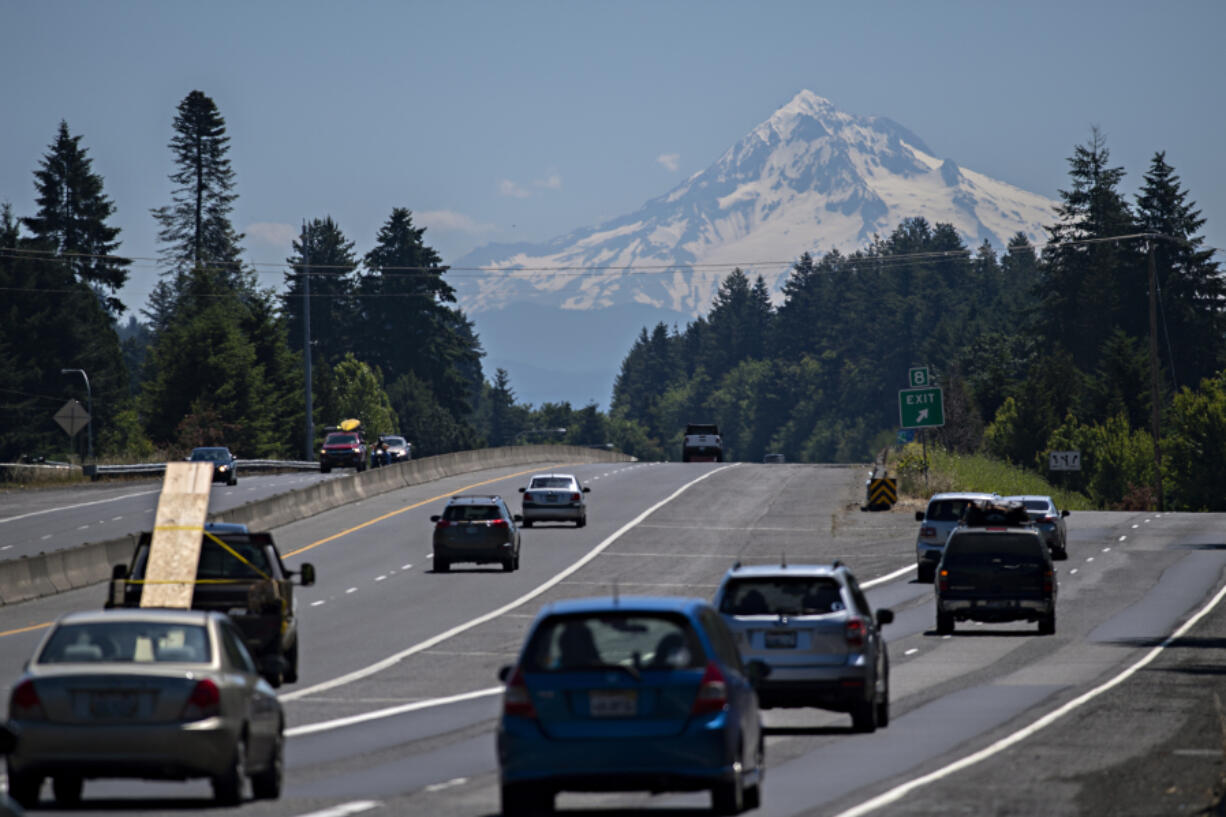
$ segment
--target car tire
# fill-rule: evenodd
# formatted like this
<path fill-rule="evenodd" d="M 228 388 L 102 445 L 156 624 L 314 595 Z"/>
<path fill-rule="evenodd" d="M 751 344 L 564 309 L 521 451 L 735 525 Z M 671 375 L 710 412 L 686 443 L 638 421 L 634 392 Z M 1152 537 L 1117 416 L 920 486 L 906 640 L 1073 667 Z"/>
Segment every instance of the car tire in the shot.
<path fill-rule="evenodd" d="M 283 674 L 283 679 L 285 683 L 296 683 L 298 680 L 298 644 L 296 640 L 293 645 L 285 654 L 286 668 Z"/>
<path fill-rule="evenodd" d="M 852 727 L 855 732 L 864 733 L 873 733 L 879 725 L 877 716 L 878 712 L 876 701 L 862 701 L 853 704 L 851 711 Z"/>
<path fill-rule="evenodd" d="M 1056 631 L 1056 615 L 1054 611 L 1049 614 L 1042 616 L 1039 621 L 1038 626 L 1038 631 L 1040 635 L 1054 635 Z"/>
<path fill-rule="evenodd" d="M 586 514 L 576 521 L 576 528 L 582 528 L 586 526 Z"/>
<path fill-rule="evenodd" d="M 213 777 L 211 781 L 215 801 L 219 806 L 231 807 L 240 805 L 243 798 L 243 791 L 246 774 L 246 739 L 244 735 L 236 743 L 228 768 L 221 774 Z"/>
<path fill-rule="evenodd" d="M 15 773 L 9 765 L 7 772 L 9 796 L 25 809 L 32 810 L 38 805 L 43 779 L 42 775 L 27 773 Z"/>
<path fill-rule="evenodd" d="M 227 485 L 232 487 L 237 485 L 237 475 L 230 477 L 227 482 Z"/>
<path fill-rule="evenodd" d="M 321 463 L 320 470 L 321 474 L 326 474 L 330 473 L 331 467 L 330 465 Z"/>
<path fill-rule="evenodd" d="M 520 524 L 525 528 L 531 528 L 533 523 L 531 520 L 526 519 Z"/>
<path fill-rule="evenodd" d="M 446 573 L 450 571 L 450 565 L 449 561 L 435 557 L 433 560 L 433 572 L 438 573 Z"/>
<path fill-rule="evenodd" d="M 279 799 L 282 790 L 284 777 L 284 735 L 280 728 L 272 747 L 266 768 L 251 776 L 252 791 L 254 799 L 265 799 L 272 800 Z"/>
<path fill-rule="evenodd" d="M 948 635 L 953 633 L 955 628 L 954 617 L 952 613 L 940 612 L 938 610 L 936 620 L 936 632 L 940 635 Z"/>
<path fill-rule="evenodd" d="M 515 557 L 509 557 L 502 562 L 502 568 L 503 572 L 513 572 L 516 566 L 515 563 Z"/>
<path fill-rule="evenodd" d="M 359 463 L 356 467 L 357 473 L 361 473 L 365 471 L 367 467 L 366 463 L 364 461 Z"/>
<path fill-rule="evenodd" d="M 500 786 L 501 814 L 505 817 L 533 817 L 537 815 L 548 815 L 554 813 L 555 797 L 553 792 L 538 784 L 518 783 L 507 783 Z"/>
<path fill-rule="evenodd" d="M 718 782 L 711 790 L 712 812 L 718 815 L 736 815 L 742 813 L 746 807 L 742 757 L 742 763 L 735 767 L 732 780 Z"/>
<path fill-rule="evenodd" d="M 917 581 L 923 583 L 933 583 L 935 576 L 935 566 L 925 564 L 917 565 Z"/>
<path fill-rule="evenodd" d="M 70 808 L 79 804 L 81 800 L 83 787 L 83 779 L 76 775 L 55 775 L 52 780 L 53 793 L 57 805 Z"/>
<path fill-rule="evenodd" d="M 1053 549 L 1052 555 L 1054 560 L 1061 561 L 1068 559 L 1068 553 L 1066 547 L 1061 546 Z"/>

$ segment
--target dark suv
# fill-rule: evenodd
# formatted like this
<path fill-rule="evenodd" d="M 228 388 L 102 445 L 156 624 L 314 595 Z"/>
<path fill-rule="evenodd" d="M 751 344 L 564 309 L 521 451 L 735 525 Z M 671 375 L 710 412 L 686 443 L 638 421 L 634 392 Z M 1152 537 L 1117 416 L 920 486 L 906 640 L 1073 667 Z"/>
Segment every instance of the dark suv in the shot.
<path fill-rule="evenodd" d="M 1002 622 L 1022 620 L 1037 622 L 1040 635 L 1055 633 L 1057 585 L 1051 554 L 1043 535 L 1030 521 L 1022 503 L 983 502 L 968 510 L 964 522 L 951 533 L 946 543 L 934 583 L 936 604 L 936 631 L 940 634 L 952 634 L 956 621 Z"/>
<path fill-rule="evenodd" d="M 429 517 L 435 524 L 433 536 L 433 570 L 437 573 L 449 572 L 452 562 L 471 562 L 479 564 L 501 564 L 504 571 L 510 572 L 519 568 L 520 534 L 518 525 L 522 522 L 522 516 L 513 514 L 499 495 L 458 495 L 451 498 L 442 514 Z"/>
<path fill-rule="evenodd" d="M 188 457 L 188 461 L 212 463 L 214 469 L 213 482 L 223 482 L 230 486 L 235 486 L 237 482 L 237 460 L 228 448 L 218 446 L 194 448 Z"/>

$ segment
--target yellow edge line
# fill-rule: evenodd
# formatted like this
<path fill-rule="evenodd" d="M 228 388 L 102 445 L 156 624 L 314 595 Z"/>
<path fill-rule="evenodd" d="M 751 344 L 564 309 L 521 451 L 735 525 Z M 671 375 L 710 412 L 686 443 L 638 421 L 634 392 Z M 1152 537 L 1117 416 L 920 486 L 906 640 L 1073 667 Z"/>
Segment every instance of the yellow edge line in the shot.
<path fill-rule="evenodd" d="M 420 507 L 427 504 L 449 498 L 454 495 L 482 486 L 541 471 L 543 467 L 551 469 L 583 463 L 557 463 L 551 465 L 541 466 L 472 484 L 398 509 L 329 536 L 285 554 L 282 558 L 289 558 L 300 554 L 319 546 L 400 514 Z"/>
<path fill-rule="evenodd" d="M 49 627 L 54 622 L 43 622 L 43 623 L 32 625 L 25 627 L 0 632 L 0 637 L 8 636 L 32 631 Z"/>

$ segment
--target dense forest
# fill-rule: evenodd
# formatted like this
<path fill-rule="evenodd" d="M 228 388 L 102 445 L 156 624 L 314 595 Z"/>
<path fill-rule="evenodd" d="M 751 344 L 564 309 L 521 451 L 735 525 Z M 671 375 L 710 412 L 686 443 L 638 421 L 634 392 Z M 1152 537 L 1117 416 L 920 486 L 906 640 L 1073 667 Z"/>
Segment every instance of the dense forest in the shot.
<path fill-rule="evenodd" d="M 969 249 L 952 227 L 915 216 L 856 252 L 799 257 L 781 296 L 773 300 L 761 277 L 737 268 L 724 279 L 708 314 L 683 326 L 645 327 L 622 363 L 607 414 L 592 405 L 518 403 L 506 371 L 483 373 L 481 343 L 447 280 L 448 269 L 406 207 L 392 208 L 373 245 L 361 253 L 328 214 L 304 222 L 286 261 L 281 290 L 261 286 L 231 219 L 237 190 L 224 119 L 211 97 L 194 90 L 177 107 L 168 144 L 172 200 L 150 213 L 158 226 L 160 279 L 137 319 L 117 297 L 132 267 L 110 222 L 115 210 L 81 140 L 63 121 L 34 174 L 37 211 L 19 218 L 7 203 L 0 208 L 0 459 L 83 457 L 91 443 L 97 458 L 128 461 L 175 457 L 196 444 L 227 444 L 244 458 L 311 456 L 304 393 L 304 349 L 310 349 L 315 434 L 343 417 L 360 417 L 370 434 L 402 432 L 420 456 L 488 445 L 546 442 L 615 446 L 643 458 L 676 459 L 685 422 L 717 421 L 734 459 L 755 460 L 776 451 L 795 461 L 865 461 L 897 438 L 897 393 L 912 365 L 928 366 L 945 393 L 946 425 L 928 435 L 931 443 L 959 452 L 985 452 L 1030 468 L 1043 469 L 1047 450 L 1081 449 L 1086 467 L 1069 482 L 1103 507 L 1154 503 L 1154 441 L 1150 432 L 1149 263 L 1156 269 L 1160 357 L 1161 451 L 1168 505 L 1220 509 L 1226 502 L 1210 491 L 1226 457 L 1226 375 L 1222 369 L 1225 293 L 1213 251 L 1203 247 L 1203 220 L 1163 153 L 1156 154 L 1131 200 L 1098 131 L 1069 158 L 1069 179 L 1042 248 L 1017 235 L 999 253 L 987 242 Z M 93 433 L 69 439 L 51 418 L 68 397 L 90 403 Z"/>

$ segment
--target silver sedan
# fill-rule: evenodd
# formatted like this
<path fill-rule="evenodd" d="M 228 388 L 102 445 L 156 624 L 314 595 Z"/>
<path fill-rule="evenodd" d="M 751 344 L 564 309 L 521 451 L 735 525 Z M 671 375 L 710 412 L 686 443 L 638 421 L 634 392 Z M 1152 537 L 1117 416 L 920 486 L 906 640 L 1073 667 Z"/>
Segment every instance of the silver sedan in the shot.
<path fill-rule="evenodd" d="M 537 474 L 532 477 L 527 487 L 521 487 L 523 527 L 531 527 L 534 522 L 549 521 L 573 521 L 578 528 L 586 525 L 586 494 L 590 492 L 590 488 L 579 484 L 577 478 L 570 474 Z"/>
<path fill-rule="evenodd" d="M 67 614 L 51 627 L 12 689 L 8 714 L 20 736 L 7 761 L 9 794 L 27 809 L 37 804 L 44 779 L 50 776 L 56 803 L 71 807 L 81 799 L 84 780 L 113 777 L 170 780 L 210 777 L 215 798 L 221 806 L 241 803 L 247 777 L 256 798 L 278 798 L 283 784 L 284 714 L 273 690 L 260 675 L 238 631 L 223 613 L 181 610 L 125 609 Z"/>

